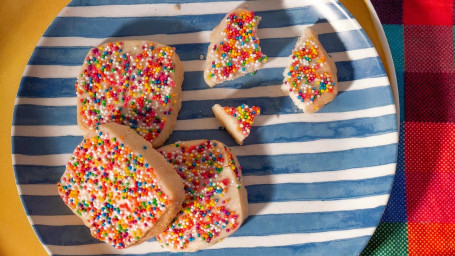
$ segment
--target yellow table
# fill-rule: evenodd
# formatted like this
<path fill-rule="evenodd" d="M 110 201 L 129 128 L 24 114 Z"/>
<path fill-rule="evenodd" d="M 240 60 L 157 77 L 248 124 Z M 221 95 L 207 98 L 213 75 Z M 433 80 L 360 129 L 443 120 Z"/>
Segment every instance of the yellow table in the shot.
<path fill-rule="evenodd" d="M 27 219 L 19 198 L 15 183 L 11 157 L 11 145 L 10 134 L 14 103 L 21 77 L 27 62 L 36 44 L 44 32 L 62 8 L 67 4 L 70 0 L 1 0 L 0 6 L 0 87 L 2 92 L 0 96 L 0 102 L 5 106 L 0 121 L 0 186 L 1 190 L 0 195 L 0 255 L 47 255 L 34 232 Z M 364 1 L 352 0 L 340 0 L 349 9 L 363 27 L 375 45 L 383 62 L 386 63 L 385 54 L 377 31 L 367 5 Z"/>

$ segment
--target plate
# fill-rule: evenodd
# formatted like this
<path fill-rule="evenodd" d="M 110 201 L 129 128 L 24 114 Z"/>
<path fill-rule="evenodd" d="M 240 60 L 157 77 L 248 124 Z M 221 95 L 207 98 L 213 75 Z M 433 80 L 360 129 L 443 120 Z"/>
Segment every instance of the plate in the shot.
<path fill-rule="evenodd" d="M 163 0 L 130 0 L 126 6 L 123 0 L 73 0 L 55 19 L 37 45 L 24 73 L 16 100 L 12 131 L 13 161 L 18 190 L 26 213 L 37 235 L 48 252 L 57 255 L 145 254 L 156 255 L 167 255 L 154 239 L 125 250 L 118 250 L 91 237 L 88 229 L 64 204 L 58 195 L 56 184 L 63 172 L 65 163 L 82 137 L 76 122 L 76 103 L 74 85 L 81 64 L 90 47 L 109 41 L 124 39 L 148 39 L 175 46 L 185 68 L 182 100 L 183 104 L 175 130 L 166 144 L 180 140 L 203 139 L 217 139 L 232 147 L 243 167 L 249 203 L 249 217 L 237 232 L 217 245 L 191 255 L 331 255 L 335 251 L 340 255 L 358 255 L 371 237 L 381 217 L 390 194 L 395 172 L 398 139 L 395 107 L 389 81 L 375 49 L 362 28 L 341 3 L 332 0 L 240 1 L 199 0 L 195 1 Z M 262 17 L 258 32 L 263 50 L 270 58 L 264 68 L 252 76 L 248 76 L 210 88 L 203 82 L 202 71 L 210 32 L 229 10 L 245 5 Z M 320 40 L 337 65 L 340 92 L 337 98 L 316 114 L 305 115 L 295 107 L 290 98 L 283 96 L 279 89 L 282 79 L 282 71 L 299 35 L 307 25 L 320 34 Z M 215 103 L 234 106 L 244 103 L 261 107 L 262 111 L 243 146 L 238 146 L 226 131 L 220 130 L 210 108 Z"/>

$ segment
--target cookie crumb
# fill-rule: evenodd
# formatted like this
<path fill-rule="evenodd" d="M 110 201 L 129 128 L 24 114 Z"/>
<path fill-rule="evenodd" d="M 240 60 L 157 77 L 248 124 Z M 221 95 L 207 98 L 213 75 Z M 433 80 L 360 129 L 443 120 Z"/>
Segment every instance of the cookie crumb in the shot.
<path fill-rule="evenodd" d="M 181 9 L 181 5 L 179 4 L 175 4 L 173 7 L 174 10 L 179 11 Z"/>
<path fill-rule="evenodd" d="M 204 60 L 205 58 L 204 54 L 201 54 L 200 56 L 200 60 Z"/>

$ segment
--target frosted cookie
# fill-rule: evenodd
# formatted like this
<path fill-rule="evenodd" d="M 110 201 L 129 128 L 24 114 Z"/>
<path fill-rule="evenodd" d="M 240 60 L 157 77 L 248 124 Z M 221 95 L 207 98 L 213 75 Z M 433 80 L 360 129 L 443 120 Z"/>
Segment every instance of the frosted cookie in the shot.
<path fill-rule="evenodd" d="M 212 109 L 216 117 L 227 130 L 239 145 L 242 145 L 244 140 L 250 133 L 252 125 L 256 116 L 260 115 L 260 108 L 255 106 L 251 107 L 251 108 L 244 104 L 235 108 L 233 107 L 223 107 L 216 103 L 212 108 Z"/>
<path fill-rule="evenodd" d="M 106 43 L 91 49 L 86 57 L 76 84 L 77 102 L 77 118 L 79 127 L 85 132 L 94 131 L 97 125 L 113 122 L 129 126 L 151 143 L 155 147 L 160 146 L 169 136 L 174 128 L 178 113 L 181 107 L 181 85 L 183 81 L 183 66 L 174 48 L 150 41 L 122 41 L 114 43 Z"/>
<path fill-rule="evenodd" d="M 242 183 L 242 170 L 237 160 L 228 147 L 217 141 L 197 140 L 177 143 L 159 148 L 158 150 L 169 162 L 184 181 L 185 191 L 185 199 L 181 211 L 165 231 L 157 236 L 159 243 L 168 250 L 179 252 L 191 252 L 206 248 L 235 232 L 241 225 L 247 216 L 248 206 L 246 190 Z"/>
<path fill-rule="evenodd" d="M 171 165 L 143 138 L 126 126 L 112 123 L 99 126 L 98 132 L 89 134 L 75 149 L 58 184 L 58 192 L 67 206 L 78 216 L 82 219 L 85 225 L 90 228 L 92 236 L 111 245 L 116 248 L 125 248 L 144 241 L 162 232 L 173 219 L 180 210 L 184 197 L 183 183 Z"/>
<path fill-rule="evenodd" d="M 337 81 L 337 69 L 334 62 L 328 55 L 319 41 L 316 33 L 310 29 L 306 29 L 303 34 L 298 40 L 290 58 L 290 65 L 284 70 L 284 81 L 282 87 L 282 91 L 290 96 L 296 106 L 303 110 L 306 113 L 313 113 L 317 111 L 333 100 L 334 100 L 338 92 Z"/>
<path fill-rule="evenodd" d="M 206 64 L 204 72 L 204 78 L 207 84 L 211 87 L 228 80 L 232 80 L 249 73 L 255 72 L 262 67 L 267 60 L 267 56 L 263 54 L 259 45 L 260 41 L 257 35 L 257 28 L 261 18 L 256 16 L 254 12 L 243 9 L 237 9 L 226 15 L 217 27 L 215 27 L 210 37 L 210 44 L 208 48 Z"/>

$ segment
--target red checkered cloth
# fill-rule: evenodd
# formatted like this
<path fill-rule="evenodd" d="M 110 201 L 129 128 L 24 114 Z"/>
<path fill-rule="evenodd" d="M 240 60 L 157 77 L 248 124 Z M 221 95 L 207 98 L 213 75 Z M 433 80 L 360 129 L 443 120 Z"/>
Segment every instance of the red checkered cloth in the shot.
<path fill-rule="evenodd" d="M 455 36 L 454 0 L 371 0 L 383 25 L 392 53 L 395 65 L 400 95 L 401 128 L 398 167 L 390 200 L 377 230 L 361 255 L 455 255 L 455 60 L 454 56 Z"/>

